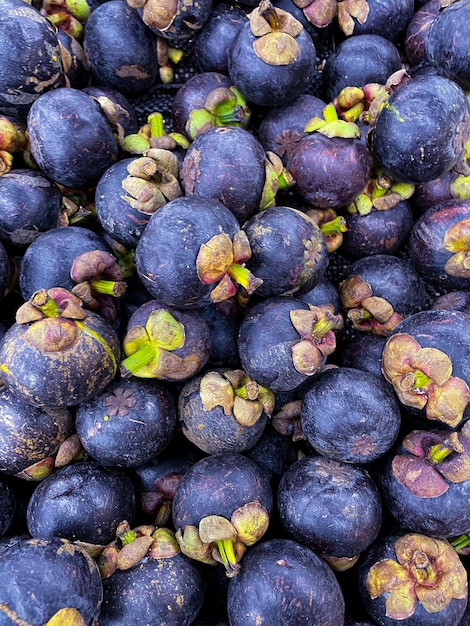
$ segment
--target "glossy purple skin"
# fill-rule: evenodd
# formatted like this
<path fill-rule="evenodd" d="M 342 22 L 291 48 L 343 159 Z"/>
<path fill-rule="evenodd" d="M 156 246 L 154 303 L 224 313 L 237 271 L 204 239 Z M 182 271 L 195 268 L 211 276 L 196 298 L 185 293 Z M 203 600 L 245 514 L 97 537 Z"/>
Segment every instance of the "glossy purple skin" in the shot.
<path fill-rule="evenodd" d="M 286 168 L 293 177 L 295 182 L 295 190 L 301 199 L 312 207 L 323 209 L 328 208 L 336 209 L 353 201 L 363 190 L 369 180 L 371 168 L 371 159 L 368 149 L 360 139 L 348 139 L 340 137 L 328 137 L 318 132 L 305 136 L 295 147 L 287 163 Z"/>
<path fill-rule="evenodd" d="M 317 454 L 306 456 L 292 464 L 281 477 L 277 493 L 277 508 L 281 526 L 287 537 L 294 539 L 323 556 L 345 557 L 350 558 L 358 555 L 372 543 L 378 535 L 382 522 L 382 504 L 379 490 L 366 470 L 354 464 L 342 462 Z"/>
<path fill-rule="evenodd" d="M 440 0 L 429 0 L 421 7 L 417 9 L 409 22 L 404 37 L 404 47 L 407 58 L 412 65 L 417 65 L 421 63 L 426 62 L 427 58 L 426 51 L 426 42 L 430 27 L 440 10 Z"/>
<path fill-rule="evenodd" d="M 259 209 L 266 177 L 266 156 L 262 145 L 252 133 L 247 130 L 232 126 L 223 126 L 210 129 L 204 132 L 193 141 L 186 152 L 180 171 L 180 178 L 184 192 L 188 197 L 211 198 L 219 201 L 233 213 L 241 225 Z"/>
<path fill-rule="evenodd" d="M 101 608 L 103 588 L 100 573 L 96 563 L 82 548 L 56 538 L 48 540 L 39 540 L 20 535 L 14 537 L 1 551 L 2 565 L 0 576 L 0 603 L 16 613 L 17 617 L 27 623 L 45 624 L 60 608 L 73 607 L 80 612 L 85 624 L 90 625 L 98 616 Z M 10 620 L 6 616 L 1 620 L 5 625 Z"/>
<path fill-rule="evenodd" d="M 437 69 L 455 81 L 465 90 L 470 89 L 470 75 L 469 44 L 467 27 L 470 19 L 470 7 L 465 0 L 460 0 L 440 11 L 431 25 L 426 42 L 426 52 L 427 56 Z"/>
<path fill-rule="evenodd" d="M 241 27 L 247 19 L 247 12 L 242 7 L 226 2 L 221 2 L 213 7 L 209 17 L 197 36 L 192 49 L 196 63 L 200 72 L 218 72 L 228 75 L 228 51 L 236 38 Z"/>
<path fill-rule="evenodd" d="M 401 62 L 399 50 L 386 36 L 383 32 L 375 34 L 358 34 L 343 40 L 327 57 L 322 75 L 322 81 L 327 101 L 332 101 L 343 88 L 351 86 L 362 87 L 369 83 L 377 83 L 384 84 L 389 76 L 401 68 Z"/>
<path fill-rule="evenodd" d="M 305 91 L 315 72 L 316 53 L 315 46 L 310 36 L 305 29 L 295 38 L 300 47 L 299 54 L 293 63 L 286 65 L 269 65 L 256 55 L 253 48 L 253 43 L 256 38 L 252 33 L 250 24 L 246 23 L 240 30 L 237 38 L 229 53 L 228 66 L 228 74 L 234 85 L 249 102 L 261 106 L 269 107 L 273 105 L 280 106 L 288 103 Z"/>
<path fill-rule="evenodd" d="M 363 465 L 377 460 L 391 449 L 398 435 L 401 426 L 400 405 L 393 391 L 383 378 L 360 369 L 345 367 L 337 367 L 320 373 L 303 395 L 300 419 L 303 432 L 311 446 L 319 453 L 339 461 Z"/>
<path fill-rule="evenodd" d="M 174 131 L 179 133 L 186 134 L 186 124 L 188 121 L 190 112 L 195 109 L 199 109 L 203 108 L 207 97 L 213 90 L 223 87 L 228 88 L 232 86 L 232 82 L 227 75 L 217 72 L 200 72 L 190 77 L 177 91 L 173 99 L 172 106 L 172 126 Z"/>
<path fill-rule="evenodd" d="M 361 34 L 375 34 L 383 36 L 389 39 L 393 42 L 400 42 L 408 24 L 414 13 L 415 0 L 368 0 L 368 14 L 366 19 L 363 24 L 355 20 L 352 36 L 357 36 Z"/>
<path fill-rule="evenodd" d="M 85 25 L 83 44 L 89 63 L 91 73 L 96 84 L 116 89 L 126 96 L 135 98 L 146 93 L 156 82 L 158 75 L 158 65 L 156 51 L 156 37 L 144 24 L 135 9 L 130 7 L 125 0 L 108 0 L 92 11 Z"/>
<path fill-rule="evenodd" d="M 464 91 L 455 82 L 432 71 L 417 74 L 394 90 L 387 101 L 388 105 L 382 108 L 369 135 L 369 143 L 372 156 L 387 175 L 397 181 L 416 184 L 433 180 L 452 168 L 463 156 L 464 146 L 470 125 L 469 107 Z"/>
<path fill-rule="evenodd" d="M 397 256 L 384 254 L 376 254 L 357 259 L 348 267 L 345 277 L 358 275 L 372 287 L 372 295 L 386 299 L 393 307 L 396 312 L 405 317 L 422 310 L 425 308 L 427 296 L 423 280 L 412 264 L 407 260 Z"/>
<path fill-rule="evenodd" d="M 103 466 L 134 467 L 150 461 L 156 457 L 169 445 L 176 428 L 176 404 L 172 394 L 163 384 L 153 381 L 132 378 L 112 382 L 100 395 L 77 406 L 75 421 L 76 430 L 82 444 L 88 453 Z"/>
<path fill-rule="evenodd" d="M 382 211 L 374 209 L 367 215 L 345 213 L 346 226 L 347 230 L 343 235 L 342 251 L 351 256 L 357 258 L 374 254 L 394 254 L 400 250 L 406 242 L 414 223 L 412 209 L 410 203 L 406 201 L 402 201 L 392 208 Z"/>
<path fill-rule="evenodd" d="M 0 241 L 10 250 L 17 252 L 23 252 L 27 247 L 40 233 L 57 227 L 62 201 L 62 195 L 57 185 L 56 185 L 39 171 L 26 168 L 16 168 L 0 176 Z"/>
<path fill-rule="evenodd" d="M 256 289 L 256 296 L 269 297 L 283 295 L 294 295 L 300 291 L 304 292 L 312 290 L 324 276 L 328 267 L 329 259 L 324 237 L 319 227 L 303 213 L 287 206 L 273 206 L 268 210 L 259 212 L 249 219 L 243 226 L 250 243 L 252 254 L 246 265 L 255 276 L 264 282 Z M 316 254 L 309 255 L 306 241 L 311 243 Z"/>
<path fill-rule="evenodd" d="M 239 222 L 233 213 L 217 200 L 193 196 L 177 198 L 168 203 L 152 215 L 136 247 L 135 260 L 138 275 L 149 293 L 160 302 L 165 305 L 183 309 L 199 308 L 211 304 L 210 293 L 215 285 L 202 283 L 197 274 L 196 259 L 201 245 L 207 243 L 213 236 L 223 233 L 228 234 L 232 240 L 234 235 L 240 228 Z"/>
<path fill-rule="evenodd" d="M 301 309 L 309 310 L 307 304 L 293 297 L 281 296 L 266 298 L 252 307 L 241 323 L 238 341 L 238 347 L 242 367 L 249 376 L 260 384 L 269 388 L 275 392 L 286 392 L 295 390 L 308 381 L 310 377 L 296 370 L 292 358 L 292 346 L 300 340 L 300 336 L 293 326 L 289 317 L 290 311 Z"/>
<path fill-rule="evenodd" d="M 77 284 L 71 278 L 70 273 L 74 260 L 83 253 L 98 250 L 110 252 L 110 249 L 100 234 L 80 226 L 67 226 L 66 228 L 56 227 L 38 235 L 35 240 L 31 243 L 23 254 L 19 277 L 19 286 L 21 294 L 25 301 L 29 300 L 34 292 L 40 289 L 49 289 L 55 287 L 61 287 L 70 290 Z"/>
<path fill-rule="evenodd" d="M 282 106 L 272 108 L 266 112 L 259 125 L 258 138 L 266 151 L 271 151 L 280 156 L 285 165 L 295 146 L 305 136 L 304 127 L 315 116 L 321 117 L 326 103 L 318 97 L 304 92 L 292 101 Z"/>
<path fill-rule="evenodd" d="M 28 530 L 32 537 L 46 539 L 59 537 L 75 541 L 81 541 L 104 546 L 114 540 L 117 527 L 125 519 L 132 525 L 136 507 L 133 483 L 125 473 L 113 467 L 105 468 L 92 461 L 82 461 L 62 467 L 42 481 L 34 491 L 28 504 L 27 513 Z"/>
<path fill-rule="evenodd" d="M 184 473 L 174 497 L 172 510 L 173 522 L 176 529 L 183 529 L 188 525 L 198 525 L 201 519 L 209 515 L 219 515 L 229 520 L 235 510 L 250 502 L 259 502 L 270 515 L 273 505 L 273 495 L 267 474 L 252 460 L 239 453 L 222 453 L 207 456 L 198 461 Z"/>
<path fill-rule="evenodd" d="M 2 114 L 25 119 L 34 101 L 44 93 L 65 85 L 65 79 L 60 54 L 56 28 L 34 7 L 17 0 L 5 0 L 2 4 L 0 20 L 0 55 L 2 59 L 0 70 L 0 110 Z"/>
<path fill-rule="evenodd" d="M 231 626 L 255 626 L 258 622 L 279 626 L 283 624 L 303 624 L 307 621 L 324 626 L 338 626 L 344 623 L 344 600 L 341 588 L 331 569 L 315 552 L 295 541 L 285 538 L 274 538 L 253 547 L 244 557 L 242 570 L 229 583 L 227 602 L 228 614 Z"/>
<path fill-rule="evenodd" d="M 470 200 L 455 200 L 449 199 L 426 210 L 415 222 L 410 234 L 409 246 L 410 261 L 423 278 L 438 288 L 449 290 L 456 289 L 464 289 L 468 287 L 468 277 L 449 274 L 445 269 L 445 265 L 455 252 L 445 249 L 444 238 L 447 230 L 460 222 L 470 219 Z"/>
<path fill-rule="evenodd" d="M 92 97 L 80 90 L 71 88 L 58 88 L 43 94 L 34 102 L 29 111 L 27 121 L 31 153 L 41 171 L 48 177 L 57 183 L 70 188 L 83 189 L 94 186 L 102 174 L 118 159 L 119 148 L 111 126 L 100 106 Z"/>

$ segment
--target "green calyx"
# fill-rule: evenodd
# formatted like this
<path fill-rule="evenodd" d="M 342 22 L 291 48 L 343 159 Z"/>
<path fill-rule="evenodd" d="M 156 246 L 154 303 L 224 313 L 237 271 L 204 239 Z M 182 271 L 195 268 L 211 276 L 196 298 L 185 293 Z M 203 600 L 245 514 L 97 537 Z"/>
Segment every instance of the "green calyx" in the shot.
<path fill-rule="evenodd" d="M 339 137 L 347 139 L 355 139 L 360 137 L 360 128 L 353 122 L 349 122 L 343 119 L 339 119 L 337 111 L 334 104 L 330 102 L 323 110 L 323 118 L 317 117 L 312 118 L 306 125 L 304 129 L 305 133 L 309 133 L 318 132 L 328 137 Z"/>
<path fill-rule="evenodd" d="M 194 109 L 190 112 L 186 127 L 186 131 L 189 137 L 194 140 L 197 137 L 210 128 L 225 126 L 231 126 L 243 128 L 247 128 L 251 115 L 251 111 L 244 96 L 233 85 L 230 88 L 222 87 L 214 89 L 207 97 L 203 108 L 199 109 Z"/>
<path fill-rule="evenodd" d="M 145 326 L 135 326 L 128 331 L 123 341 L 123 347 L 126 357 L 121 363 L 121 373 L 124 378 L 132 375 L 145 378 L 158 378 L 161 372 L 160 365 L 165 354 L 170 353 L 182 347 L 185 341 L 185 332 L 183 324 L 176 320 L 170 312 L 164 309 L 159 309 L 150 314 Z"/>

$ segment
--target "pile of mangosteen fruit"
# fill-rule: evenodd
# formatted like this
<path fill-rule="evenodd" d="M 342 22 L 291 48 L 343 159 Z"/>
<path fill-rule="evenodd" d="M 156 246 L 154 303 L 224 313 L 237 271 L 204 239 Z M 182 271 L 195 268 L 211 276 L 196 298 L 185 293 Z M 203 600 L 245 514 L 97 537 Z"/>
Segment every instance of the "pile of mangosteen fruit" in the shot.
<path fill-rule="evenodd" d="M 0 0 L 0 626 L 469 626 L 470 617 L 470 243 L 470 0 Z"/>

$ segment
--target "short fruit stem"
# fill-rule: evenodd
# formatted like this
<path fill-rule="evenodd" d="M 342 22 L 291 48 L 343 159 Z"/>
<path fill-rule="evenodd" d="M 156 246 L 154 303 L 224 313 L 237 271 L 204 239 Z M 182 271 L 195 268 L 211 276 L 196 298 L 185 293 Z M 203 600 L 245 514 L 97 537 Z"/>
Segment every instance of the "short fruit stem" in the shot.
<path fill-rule="evenodd" d="M 128 377 L 130 376 L 149 363 L 155 358 L 157 349 L 150 344 L 148 344 L 141 347 L 141 348 L 121 362 L 121 373 L 123 377 Z"/>

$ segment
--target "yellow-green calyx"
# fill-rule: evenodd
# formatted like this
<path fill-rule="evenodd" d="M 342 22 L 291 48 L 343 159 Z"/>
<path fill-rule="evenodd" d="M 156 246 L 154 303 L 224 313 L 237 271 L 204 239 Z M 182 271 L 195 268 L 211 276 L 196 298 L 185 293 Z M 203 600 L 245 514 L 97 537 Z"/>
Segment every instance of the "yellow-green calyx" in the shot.
<path fill-rule="evenodd" d="M 338 216 L 334 208 L 328 208 L 326 209 L 308 209 L 306 213 L 319 227 L 326 245 L 328 253 L 332 253 L 338 249 L 343 242 L 343 233 L 347 231 L 346 221 L 343 216 Z"/>
<path fill-rule="evenodd" d="M 269 524 L 269 513 L 259 502 L 250 502 L 235 510 L 229 520 L 222 516 L 214 515 L 209 515 L 201 519 L 198 526 L 186 526 L 177 530 L 176 535 L 181 551 L 189 557 L 207 564 L 215 565 L 218 561 L 225 566 L 227 576 L 232 577 L 237 574 L 240 568 L 240 561 L 247 547 L 255 544 L 265 533 Z"/>
<path fill-rule="evenodd" d="M 243 265 L 251 256 L 251 248 L 245 232 L 241 230 L 236 232 L 232 241 L 227 233 L 223 233 L 213 236 L 208 242 L 201 245 L 196 260 L 196 267 L 198 276 L 201 281 L 208 285 L 216 284 L 209 295 L 214 303 L 221 302 L 236 295 L 239 287 L 243 288 L 246 294 L 250 295 L 264 282 L 256 277 Z"/>
<path fill-rule="evenodd" d="M 444 268 L 448 275 L 470 279 L 470 218 L 466 218 L 459 221 L 448 228 L 444 234 L 443 243 L 445 249 L 453 254 L 446 262 Z"/>
<path fill-rule="evenodd" d="M 357 213 L 360 215 L 366 215 L 375 210 L 383 211 L 394 207 L 402 201 L 408 199 L 413 195 L 415 187 L 411 184 L 394 181 L 379 171 L 371 178 L 363 191 L 347 207 L 348 213 Z"/>
<path fill-rule="evenodd" d="M 262 210 L 275 206 L 277 193 L 280 190 L 286 189 L 294 185 L 294 180 L 291 174 L 286 170 L 280 157 L 271 151 L 267 151 L 265 165 L 265 179 L 259 207 Z"/>
<path fill-rule="evenodd" d="M 419 603 L 428 613 L 436 613 L 443 610 L 454 599 L 464 599 L 467 593 L 467 576 L 466 571 L 457 553 L 446 539 L 436 539 L 416 533 L 410 533 L 398 538 L 395 544 L 395 558 L 385 558 L 372 565 L 367 575 L 366 584 L 369 595 L 373 599 L 385 595 L 386 617 L 395 620 L 406 620 L 414 614 Z"/>
<path fill-rule="evenodd" d="M 205 101 L 204 108 L 198 109 L 193 109 L 190 113 L 185 129 L 189 137 L 194 140 L 198 136 L 210 128 L 225 126 L 231 126 L 243 128 L 247 127 L 251 117 L 251 111 L 245 98 L 233 85 L 229 88 L 225 87 L 219 87 L 210 92 Z"/>
<path fill-rule="evenodd" d="M 343 319 L 341 315 L 335 313 L 332 305 L 323 305 L 317 306 L 309 305 L 309 309 L 298 309 L 290 312 L 290 319 L 293 326 L 302 339 L 293 345 L 291 350 L 294 368 L 299 372 L 307 376 L 311 376 L 317 373 L 328 355 L 332 354 L 336 348 L 336 337 L 335 332 L 343 328 Z"/>
<path fill-rule="evenodd" d="M 360 128 L 353 122 L 349 122 L 339 118 L 334 103 L 328 103 L 323 110 L 323 117 L 314 117 L 304 126 L 304 133 L 310 133 L 317 132 L 328 137 L 339 137 L 347 139 L 354 139 L 360 137 Z"/>
<path fill-rule="evenodd" d="M 183 347 L 185 342 L 185 328 L 167 309 L 159 309 L 152 312 L 149 316 L 144 327 L 139 325 L 132 327 L 125 336 L 123 342 L 123 347 L 126 357 L 121 363 L 121 372 L 124 377 L 132 375 L 144 378 L 156 378 L 169 377 L 175 380 L 179 380 L 187 377 L 187 373 L 183 358 L 173 352 Z"/>
<path fill-rule="evenodd" d="M 391 304 L 385 299 L 379 296 L 374 295 L 371 285 L 359 275 L 350 275 L 341 283 L 339 292 L 342 304 L 347 312 L 348 319 L 352 322 L 354 328 L 360 331 L 374 334 L 382 336 L 388 336 L 398 323 L 403 320 L 403 316 L 396 312 Z"/>
<path fill-rule="evenodd" d="M 156 110 L 147 117 L 147 122 L 141 127 L 137 133 L 126 135 L 123 139 L 121 145 L 123 151 L 132 154 L 143 154 L 151 148 L 156 148 L 164 150 L 173 150 L 179 147 L 186 149 L 189 147 L 189 141 L 183 134 L 174 132 L 166 133 L 164 127 L 163 115 Z"/>
<path fill-rule="evenodd" d="M 467 384 L 463 379 L 452 376 L 452 363 L 448 355 L 436 348 L 423 348 L 411 335 L 404 333 L 398 333 L 388 338 L 382 354 L 382 370 L 385 377 L 393 386 L 402 404 L 417 409 L 424 410 L 428 419 L 440 421 L 454 428 L 461 422 L 465 408 L 470 401 L 470 390 Z"/>
<path fill-rule="evenodd" d="M 302 24 L 288 12 L 274 6 L 269 0 L 261 0 L 260 4 L 248 16 L 250 23 L 251 31 L 255 38 L 253 42 L 253 48 L 256 55 L 267 64 L 276 66 L 289 65 L 296 61 L 300 53 L 300 47 L 296 39 L 303 29 Z"/>
<path fill-rule="evenodd" d="M 275 398 L 271 391 L 255 382 L 242 370 L 230 370 L 222 373 L 214 371 L 209 372 L 202 377 L 200 385 L 200 395 L 204 410 L 209 411 L 218 406 L 222 407 L 225 415 L 232 415 L 242 426 L 253 426 L 264 413 L 270 416 L 274 410 Z"/>

